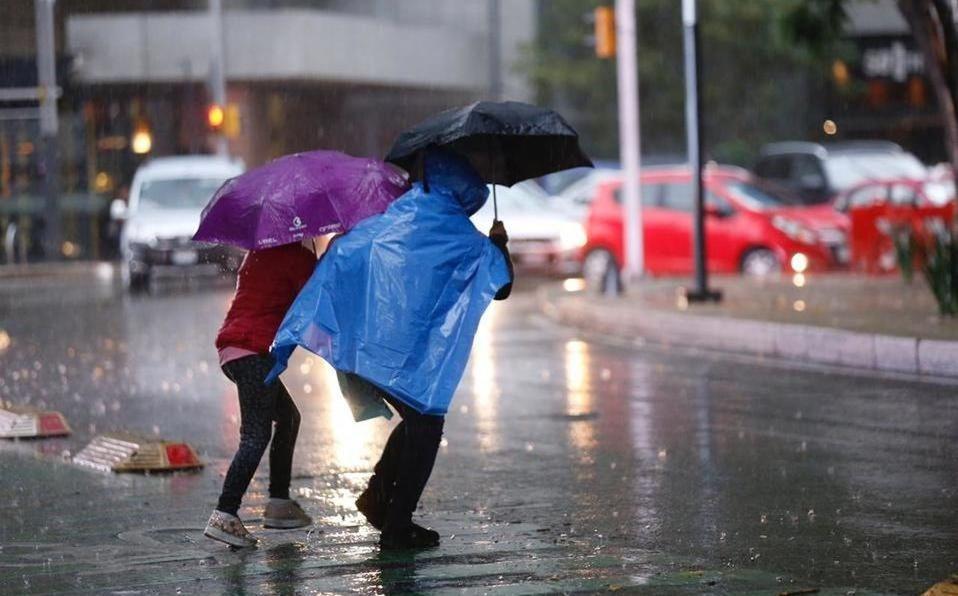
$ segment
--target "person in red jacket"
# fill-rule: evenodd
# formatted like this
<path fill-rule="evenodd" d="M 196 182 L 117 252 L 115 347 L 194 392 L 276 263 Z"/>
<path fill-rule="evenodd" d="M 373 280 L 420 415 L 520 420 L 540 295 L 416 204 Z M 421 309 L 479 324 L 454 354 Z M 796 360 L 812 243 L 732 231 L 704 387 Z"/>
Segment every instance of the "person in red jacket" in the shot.
<path fill-rule="evenodd" d="M 221 494 L 204 532 L 207 537 L 238 547 L 254 546 L 256 542 L 237 515 L 241 501 L 270 442 L 270 469 L 269 500 L 264 513 L 263 527 L 291 529 L 310 525 L 313 521 L 289 495 L 292 461 L 301 415 L 281 381 L 265 386 L 264 380 L 274 364 L 269 347 L 288 309 L 315 269 L 316 259 L 313 242 L 304 242 L 248 252 L 239 270 L 235 295 L 216 339 L 222 371 L 237 387 L 241 413 L 240 444 L 224 480 Z"/>

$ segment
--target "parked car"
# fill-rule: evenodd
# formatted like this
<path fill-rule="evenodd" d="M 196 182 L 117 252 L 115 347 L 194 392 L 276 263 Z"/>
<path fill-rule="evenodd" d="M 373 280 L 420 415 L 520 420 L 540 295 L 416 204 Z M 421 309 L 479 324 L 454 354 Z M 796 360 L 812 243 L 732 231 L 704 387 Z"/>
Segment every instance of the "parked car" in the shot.
<path fill-rule="evenodd" d="M 584 220 L 588 212 L 590 206 L 596 195 L 596 190 L 599 184 L 611 180 L 617 180 L 622 176 L 621 171 L 617 169 L 601 168 L 592 169 L 552 197 L 552 202 L 559 205 L 564 209 L 576 215 L 580 220 Z"/>
<path fill-rule="evenodd" d="M 848 261 L 847 239 L 848 219 L 829 205 L 810 207 L 799 205 L 789 192 L 760 181 L 743 169 L 716 165 L 707 169 L 705 180 L 707 195 L 707 264 L 710 271 L 718 273 L 741 273 L 760 276 L 785 271 L 799 272 L 841 269 Z M 644 169 L 641 178 L 642 211 L 645 269 L 651 275 L 676 275 L 692 273 L 693 195 L 690 171 L 686 166 Z M 623 263 L 624 241 L 621 193 L 622 179 L 615 177 L 599 184 L 586 221 L 587 242 L 582 252 L 584 277 L 598 287 Z"/>
<path fill-rule="evenodd" d="M 165 273 L 203 270 L 212 272 L 237 269 L 242 259 L 243 251 L 234 248 L 193 242 L 191 238 L 198 226 L 202 210 L 223 181 L 243 173 L 243 165 L 239 162 L 213 156 L 182 156 L 151 159 L 136 171 L 131 187 L 129 203 L 115 202 L 111 207 L 111 215 L 122 222 L 120 237 L 120 248 L 122 260 L 122 276 L 126 287 L 133 292 L 148 288 L 152 278 L 156 275 Z"/>
<path fill-rule="evenodd" d="M 593 160 L 594 167 L 579 167 L 552 173 L 536 179 L 536 183 L 547 193 L 554 196 L 560 194 L 568 187 L 598 170 L 619 170 L 620 166 L 618 162 L 606 160 Z"/>
<path fill-rule="evenodd" d="M 872 180 L 858 184 L 838 195 L 834 202 L 834 207 L 838 210 L 846 213 L 853 209 L 878 205 L 926 207 L 939 207 L 955 200 L 955 186 L 952 180 L 920 180 L 904 178 Z"/>
<path fill-rule="evenodd" d="M 917 158 L 894 143 L 878 141 L 859 141 L 828 144 L 801 142 L 786 142 L 769 144 L 764 147 L 754 169 L 757 176 L 786 187 L 798 194 L 804 204 L 820 204 L 830 202 L 840 194 L 859 184 L 878 178 L 902 178 L 922 180 L 928 177 L 928 170 Z"/>
<path fill-rule="evenodd" d="M 528 271 L 553 275 L 573 275 L 579 272 L 579 252 L 586 242 L 586 235 L 580 219 L 549 198 L 535 182 L 525 181 L 511 187 L 496 186 L 496 190 L 500 220 L 504 221 L 510 239 L 509 250 L 516 268 Z M 471 219 L 482 233 L 487 233 L 495 217 L 492 196 Z"/>

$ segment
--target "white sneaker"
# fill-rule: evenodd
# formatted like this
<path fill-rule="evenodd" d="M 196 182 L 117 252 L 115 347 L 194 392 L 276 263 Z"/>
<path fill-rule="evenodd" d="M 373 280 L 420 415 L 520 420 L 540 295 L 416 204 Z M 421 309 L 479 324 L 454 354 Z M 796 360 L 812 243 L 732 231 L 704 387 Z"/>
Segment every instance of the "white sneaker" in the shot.
<path fill-rule="evenodd" d="M 204 531 L 204 536 L 238 548 L 255 547 L 258 541 L 252 536 L 238 517 L 218 510 L 214 510 Z"/>

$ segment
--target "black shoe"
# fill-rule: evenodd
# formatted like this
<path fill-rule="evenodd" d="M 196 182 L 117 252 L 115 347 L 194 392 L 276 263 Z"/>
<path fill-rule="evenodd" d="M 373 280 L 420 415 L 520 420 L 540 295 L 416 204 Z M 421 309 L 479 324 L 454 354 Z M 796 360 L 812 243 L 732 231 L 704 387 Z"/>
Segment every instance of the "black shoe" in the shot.
<path fill-rule="evenodd" d="M 400 530 L 385 530 L 381 533 L 379 542 L 381 550 L 389 550 L 418 549 L 436 547 L 440 545 L 440 537 L 439 533 L 410 522 L 409 525 Z"/>
<path fill-rule="evenodd" d="M 382 530 L 384 525 L 386 508 L 384 503 L 378 497 L 378 492 L 368 487 L 355 501 L 355 505 L 359 511 L 375 529 Z"/>

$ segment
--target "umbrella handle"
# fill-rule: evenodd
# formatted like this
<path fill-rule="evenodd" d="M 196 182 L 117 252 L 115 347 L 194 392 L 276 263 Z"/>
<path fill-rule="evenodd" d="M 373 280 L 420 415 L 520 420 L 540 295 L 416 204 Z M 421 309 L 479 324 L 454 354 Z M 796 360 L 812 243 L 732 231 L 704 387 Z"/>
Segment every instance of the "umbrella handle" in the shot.
<path fill-rule="evenodd" d="M 492 190 L 494 205 L 494 222 L 499 221 L 498 218 L 497 200 L 496 193 L 496 184 L 492 184 Z"/>

